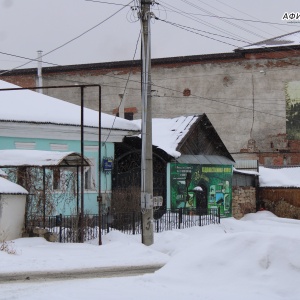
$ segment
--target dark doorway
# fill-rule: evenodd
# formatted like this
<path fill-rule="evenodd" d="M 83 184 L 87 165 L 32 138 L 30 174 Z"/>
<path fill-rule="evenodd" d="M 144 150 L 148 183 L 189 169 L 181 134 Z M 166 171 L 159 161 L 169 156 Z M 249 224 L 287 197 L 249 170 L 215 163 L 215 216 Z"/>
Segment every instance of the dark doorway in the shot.
<path fill-rule="evenodd" d="M 199 209 L 207 209 L 208 205 L 207 196 L 207 189 L 206 185 L 199 183 L 198 186 L 202 188 L 202 191 L 195 191 L 196 201 L 196 208 Z"/>
<path fill-rule="evenodd" d="M 133 147 L 133 144 L 129 145 L 125 143 L 120 144 L 116 144 L 114 166 L 112 173 L 112 207 L 116 210 L 139 210 L 140 200 L 141 172 L 141 150 Z M 166 205 L 166 169 L 167 163 L 161 156 L 154 152 L 153 155 L 153 196 L 163 196 L 163 209 Z"/>

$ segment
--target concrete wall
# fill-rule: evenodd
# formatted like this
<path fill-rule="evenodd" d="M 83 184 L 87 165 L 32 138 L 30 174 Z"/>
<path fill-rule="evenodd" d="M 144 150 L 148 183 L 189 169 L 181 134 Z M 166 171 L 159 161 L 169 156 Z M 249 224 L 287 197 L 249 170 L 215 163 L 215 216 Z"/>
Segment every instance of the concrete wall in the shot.
<path fill-rule="evenodd" d="M 206 113 L 228 149 L 232 153 L 263 152 L 267 154 L 262 160 L 266 162 L 270 161 L 268 153 L 273 154 L 283 150 L 291 153 L 288 144 L 281 143 L 279 139 L 285 139 L 286 129 L 286 84 L 291 81 L 300 81 L 300 75 L 298 66 L 300 62 L 300 50 L 291 51 L 287 47 L 287 51 L 271 51 L 259 53 L 216 55 L 206 58 L 198 58 L 168 59 L 153 60 L 152 73 L 153 117 L 170 117 Z M 141 78 L 140 70 L 136 63 L 133 67 L 128 63 L 111 63 L 106 63 L 99 67 L 91 65 L 76 70 L 68 67 L 60 69 L 48 68 L 43 72 L 43 85 L 62 85 L 78 83 L 101 84 L 102 88 L 102 111 L 111 114 L 120 104 L 119 94 L 123 94 L 129 73 L 131 73 L 125 96 L 125 109 L 137 109 L 133 119 L 141 118 L 140 82 Z M 72 89 L 51 89 L 44 93 L 78 104 L 80 100 L 80 91 Z M 99 106 L 96 88 L 86 88 L 85 93 L 85 106 L 97 110 Z M 15 76 L 1 75 L 1 79 L 13 82 L 30 82 L 28 74 Z M 283 156 L 274 163 L 283 164 Z M 253 146 L 248 143 L 250 137 L 255 142 Z M 298 157 L 295 163 L 300 163 Z M 33 72 L 32 79 L 36 76 Z M 287 161 L 293 160 L 287 157 Z"/>
<path fill-rule="evenodd" d="M 25 208 L 26 199 L 26 195 L 10 195 L 0 194 L 0 242 L 5 241 L 16 239 L 22 237 L 22 231 L 24 226 Z"/>

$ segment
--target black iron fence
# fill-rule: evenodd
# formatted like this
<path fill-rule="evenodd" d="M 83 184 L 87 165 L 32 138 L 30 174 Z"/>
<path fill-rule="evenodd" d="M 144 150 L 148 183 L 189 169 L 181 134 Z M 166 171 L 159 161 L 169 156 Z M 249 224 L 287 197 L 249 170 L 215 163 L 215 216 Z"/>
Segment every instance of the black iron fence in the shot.
<path fill-rule="evenodd" d="M 101 235 L 106 234 L 113 230 L 117 230 L 127 234 L 141 234 L 142 226 L 142 220 L 143 214 L 140 212 L 128 212 L 126 213 L 110 213 L 102 215 L 100 221 L 98 215 L 85 215 L 82 220 L 81 216 L 63 215 L 51 216 L 44 218 L 30 218 L 26 224 L 26 231 L 31 235 L 45 234 L 52 235 L 54 241 L 68 243 L 91 240 L 99 237 L 99 228 L 101 225 Z M 154 219 L 153 224 L 154 232 L 160 232 L 168 230 L 188 228 L 195 226 L 203 226 L 211 224 L 220 224 L 220 209 L 188 209 L 164 210 L 154 211 Z"/>

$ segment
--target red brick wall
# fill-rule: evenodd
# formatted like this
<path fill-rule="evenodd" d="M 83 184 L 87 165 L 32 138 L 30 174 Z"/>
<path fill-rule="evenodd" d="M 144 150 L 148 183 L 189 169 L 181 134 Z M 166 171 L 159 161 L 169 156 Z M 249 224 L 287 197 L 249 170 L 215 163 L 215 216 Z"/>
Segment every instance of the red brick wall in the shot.
<path fill-rule="evenodd" d="M 24 75 L 6 76 L 4 75 L 0 77 L 0 79 L 11 83 L 17 85 L 21 87 L 35 87 L 36 85 L 36 76 L 34 75 Z"/>

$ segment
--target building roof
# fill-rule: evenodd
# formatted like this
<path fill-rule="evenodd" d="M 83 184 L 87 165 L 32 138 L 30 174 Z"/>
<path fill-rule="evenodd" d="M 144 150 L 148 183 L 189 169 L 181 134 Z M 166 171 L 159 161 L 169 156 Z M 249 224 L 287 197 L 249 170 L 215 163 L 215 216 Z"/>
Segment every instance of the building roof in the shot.
<path fill-rule="evenodd" d="M 2 177 L 6 178 L 7 176 L 7 175 L 1 168 L 0 171 L 0 177 Z"/>
<path fill-rule="evenodd" d="M 237 173 L 251 176 L 258 176 L 259 174 L 259 172 L 251 170 L 242 170 L 234 168 L 233 169 L 233 173 Z"/>
<path fill-rule="evenodd" d="M 208 164 L 213 162 L 216 163 L 233 164 L 234 160 L 228 151 L 214 128 L 205 114 L 200 115 L 184 116 L 173 118 L 152 118 L 152 144 L 160 149 L 161 149 L 178 161 L 180 156 L 182 162 L 187 161 L 199 164 L 199 160 L 204 164 Z M 209 153 L 193 153 L 189 155 L 191 153 L 185 153 L 182 150 L 186 144 L 188 139 L 192 136 L 194 129 L 203 125 L 205 128 L 203 132 L 210 138 L 213 137 L 215 147 L 219 148 L 220 152 L 208 154 Z M 134 122 L 140 124 L 142 120 L 135 120 Z M 205 145 L 202 149 L 206 149 Z M 184 153 L 184 157 L 182 157 L 182 153 Z M 200 146 L 196 149 L 199 150 Z"/>
<path fill-rule="evenodd" d="M 300 47 L 300 31 L 296 31 L 291 33 L 290 33 L 276 37 L 258 42 L 253 44 L 250 44 L 246 46 L 236 49 L 236 51 L 245 50 L 250 50 L 266 48 L 289 47 Z"/>
<path fill-rule="evenodd" d="M 77 153 L 73 152 L 63 152 L 51 151 L 29 150 L 20 150 L 15 149 L 11 150 L 0 150 L 0 167 L 9 167 L 28 166 L 32 167 L 51 166 L 81 166 L 81 155 Z M 91 164 L 87 158 L 84 158 L 84 166 L 88 166 Z"/>
<path fill-rule="evenodd" d="M 136 67 L 137 68 L 141 68 L 141 60 L 127 60 L 125 61 L 117 61 L 97 63 L 81 64 L 47 67 L 43 67 L 43 74 L 49 74 L 53 73 L 85 71 L 103 70 L 103 72 L 109 72 L 113 69 L 128 68 Z M 175 63 L 180 64 L 188 64 L 196 62 L 213 61 L 223 61 L 235 59 L 240 59 L 244 56 L 240 53 L 234 52 L 230 52 L 226 53 L 217 53 L 196 55 L 184 56 L 171 57 L 157 58 L 151 59 L 151 63 L 153 67 L 157 66 L 173 64 Z M 25 68 L 23 69 L 7 70 L 0 75 L 3 77 L 17 75 L 27 75 L 32 74 L 36 75 L 38 69 L 34 68 Z"/>
<path fill-rule="evenodd" d="M 206 165 L 214 164 L 219 165 L 232 165 L 235 163 L 234 162 L 226 157 L 218 155 L 181 155 L 177 160 L 178 163 L 199 164 Z"/>
<path fill-rule="evenodd" d="M 240 60 L 244 58 L 243 52 L 254 51 L 259 49 L 260 51 L 264 48 L 277 48 L 281 47 L 286 49 L 286 47 L 296 48 L 300 48 L 299 31 L 264 40 L 253 44 L 246 45 L 243 47 L 239 47 L 232 52 L 220 53 L 215 53 L 196 55 L 169 57 L 151 59 L 152 67 L 158 66 L 178 64 L 182 64 L 184 65 L 199 62 L 222 61 L 231 60 Z M 132 68 L 132 67 L 139 68 L 141 67 L 141 60 L 127 60 L 123 61 L 116 61 L 97 63 L 79 64 L 58 66 L 44 67 L 42 68 L 44 74 L 48 74 L 55 73 L 88 71 L 103 70 L 103 72 L 109 72 L 113 69 Z M 5 70 L 0 76 L 4 77 L 18 75 L 36 75 L 37 71 L 37 68 L 22 68 L 24 69 Z"/>
<path fill-rule="evenodd" d="M 64 125 L 81 125 L 81 107 L 77 105 L 29 90 L 14 90 L 12 91 L 0 91 L 0 121 L 24 122 L 35 123 L 44 123 Z M 101 127 L 104 128 L 120 130 L 140 131 L 140 127 L 130 121 L 103 113 L 101 113 Z M 91 127 L 99 127 L 99 112 L 86 108 L 84 108 L 84 125 Z M 18 86 L 9 83 L 2 80 L 0 80 L 0 89 L 18 88 Z"/>
<path fill-rule="evenodd" d="M 167 119 L 165 118 L 152 118 L 152 144 L 163 150 L 170 155 L 175 158 L 179 157 L 181 154 L 177 149 L 179 144 L 189 131 L 191 127 L 198 118 L 198 116 L 183 116 L 179 117 Z M 132 121 L 140 126 L 141 119 Z"/>
<path fill-rule="evenodd" d="M 0 177 L 0 194 L 24 194 L 24 195 L 28 194 L 27 190 L 26 190 L 22 187 L 21 186 L 10 181 L 4 178 Z"/>

